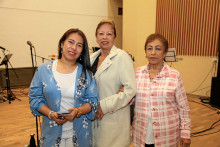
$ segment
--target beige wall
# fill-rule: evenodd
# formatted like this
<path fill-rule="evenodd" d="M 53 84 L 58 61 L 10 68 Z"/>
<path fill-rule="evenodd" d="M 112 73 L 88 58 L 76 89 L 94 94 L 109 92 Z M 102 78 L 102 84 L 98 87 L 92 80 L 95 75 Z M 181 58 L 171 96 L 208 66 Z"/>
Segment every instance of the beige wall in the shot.
<path fill-rule="evenodd" d="M 139 0 L 135 1 L 131 0 L 124 0 L 123 3 L 124 14 L 123 15 L 123 44 L 122 42 L 123 49 L 129 51 L 135 58 L 135 68 L 147 64 L 147 59 L 145 58 L 144 47 L 145 40 L 148 35 L 155 32 L 156 14 L 156 0 Z M 204 88 L 203 90 L 197 91 L 192 94 L 206 96 L 210 96 L 211 84 L 211 79 L 213 75 L 214 77 L 215 69 L 210 72 L 212 65 L 212 59 L 216 59 L 218 57 L 209 57 L 187 56 L 177 56 L 183 60 L 173 63 L 172 63 L 172 67 L 176 69 L 181 73 L 187 93 L 189 93 L 193 91 L 203 82 L 199 89 Z M 168 65 L 171 65 L 169 62 Z"/>
<path fill-rule="evenodd" d="M 122 7 L 122 0 L 67 0 L 63 1 L 57 0 L 18 0 L 1 0 L 0 3 L 0 46 L 2 46 L 9 50 L 13 55 L 10 61 L 14 67 L 28 67 L 32 66 L 31 58 L 30 53 L 30 48 L 27 44 L 27 41 L 31 41 L 35 47 L 37 55 L 45 58 L 49 58 L 48 55 L 57 54 L 57 45 L 60 38 L 67 29 L 74 28 L 78 28 L 82 30 L 86 35 L 88 40 L 90 49 L 95 46 L 98 46 L 95 36 L 95 30 L 98 23 L 103 19 L 112 19 L 115 21 L 117 29 L 117 37 L 115 43 L 117 47 L 122 47 L 122 17 L 117 14 L 118 7 Z M 38 67 L 42 63 L 42 58 L 37 58 Z M 1 51 L 0 53 L 0 57 L 4 57 Z"/>
<path fill-rule="evenodd" d="M 108 18 L 114 21 L 116 26 L 116 36 L 117 34 L 115 41 L 115 46 L 119 47 L 117 48 L 122 48 L 122 15 L 118 15 L 118 8 L 121 7 L 121 8 L 123 7 L 122 0 L 108 0 Z"/>
<path fill-rule="evenodd" d="M 58 0 L 40 0 L 36 1 L 32 0 L 0 0 L 0 46 L 2 46 L 9 50 L 13 55 L 10 61 L 13 67 L 28 67 L 32 66 L 30 54 L 30 49 L 26 42 L 29 40 L 35 45 L 37 55 L 48 58 L 48 55 L 55 54 L 57 53 L 57 43 L 64 31 L 70 28 L 76 27 L 84 31 L 88 39 L 90 48 L 97 45 L 95 37 L 95 28 L 100 20 L 109 18 L 114 20 L 116 23 L 117 31 L 116 46 L 122 48 L 132 54 L 135 58 L 135 68 L 147 64 L 144 51 L 144 44 L 147 36 L 150 34 L 155 32 L 156 12 L 156 0 L 139 0 L 135 1 L 131 0 L 85 0 L 81 1 L 75 0 L 65 0 L 65 2 Z M 178 70 L 181 74 L 184 81 L 185 87 L 188 93 L 194 90 L 202 83 L 200 88 L 209 87 L 205 89 L 194 93 L 198 95 L 209 96 L 211 87 L 211 78 L 215 73 L 214 69 L 208 76 L 207 75 L 212 67 L 212 60 L 218 57 L 206 57 L 184 56 L 178 56 L 178 58 L 182 58 L 183 60 L 172 64 L 172 67 Z M 123 6 L 123 17 L 117 15 L 117 8 Z M 41 59 L 37 57 L 38 65 L 42 63 Z M 0 57 L 3 57 L 2 52 L 0 52 Z M 204 82 L 202 81 L 207 77 Z M 2 65 L 0 68 L 4 68 Z"/>
<path fill-rule="evenodd" d="M 215 77 L 217 73 L 215 68 L 211 68 L 214 66 L 212 62 L 212 60 L 218 58 L 216 57 L 211 57 L 191 56 L 178 56 L 178 58 L 182 58 L 184 60 L 173 63 L 172 67 L 178 70 L 181 74 L 184 81 L 185 88 L 188 94 L 189 93 L 205 96 L 210 96 L 211 88 L 211 83 L 212 77 Z M 196 89 L 200 91 L 192 92 L 196 90 Z M 169 62 L 168 65 L 171 65 Z M 203 89 L 204 90 L 199 90 L 199 89 Z M 217 69 L 217 65 L 216 63 L 216 67 Z"/>
<path fill-rule="evenodd" d="M 144 64 L 146 64 L 146 61 L 144 51 L 144 44 L 147 36 L 150 34 L 155 32 L 156 12 L 156 1 L 154 0 L 139 0 L 135 1 L 131 0 L 125 0 L 127 1 L 123 1 L 123 8 L 124 12 L 123 19 L 123 41 L 122 45 L 124 50 L 126 50 L 134 56 L 135 56 L 135 67 L 138 67 Z"/>
<path fill-rule="evenodd" d="M 97 25 L 100 20 L 108 18 L 108 0 L 67 0 L 63 1 L 57 0 L 16 0 L 1 0 L 0 3 L 0 46 L 2 46 L 9 50 L 13 55 L 10 61 L 14 67 L 31 67 L 32 65 L 30 53 L 30 48 L 26 43 L 28 40 L 32 42 L 36 49 L 36 54 L 43 57 L 48 58 L 48 55 L 57 54 L 57 45 L 60 38 L 67 29 L 74 28 L 78 28 L 82 30 L 86 35 L 89 43 L 89 47 L 97 46 L 95 35 L 95 29 Z M 42 59 L 38 58 L 37 59 L 38 66 L 42 63 Z M 4 57 L 3 56 L 0 50 L 0 57 Z"/>

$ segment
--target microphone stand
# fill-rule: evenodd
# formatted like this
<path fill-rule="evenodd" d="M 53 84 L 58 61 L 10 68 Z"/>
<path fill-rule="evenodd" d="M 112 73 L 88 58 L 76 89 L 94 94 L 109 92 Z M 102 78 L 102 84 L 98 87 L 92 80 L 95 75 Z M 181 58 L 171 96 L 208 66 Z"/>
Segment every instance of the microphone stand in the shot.
<path fill-rule="evenodd" d="M 32 46 L 33 47 L 35 46 L 30 45 L 31 57 L 32 61 L 33 75 L 34 77 L 35 69 L 33 58 Z M 36 126 L 37 140 L 37 146 L 39 147 L 39 141 L 38 128 L 38 119 L 36 115 Z"/>
<path fill-rule="evenodd" d="M 33 76 L 34 76 L 35 70 L 33 58 L 33 54 L 32 49 L 33 46 L 30 46 L 31 55 L 32 63 L 33 72 Z"/>
<path fill-rule="evenodd" d="M 42 63 L 44 63 L 44 59 L 45 60 L 51 61 L 49 59 L 36 55 L 35 56 L 42 59 Z"/>

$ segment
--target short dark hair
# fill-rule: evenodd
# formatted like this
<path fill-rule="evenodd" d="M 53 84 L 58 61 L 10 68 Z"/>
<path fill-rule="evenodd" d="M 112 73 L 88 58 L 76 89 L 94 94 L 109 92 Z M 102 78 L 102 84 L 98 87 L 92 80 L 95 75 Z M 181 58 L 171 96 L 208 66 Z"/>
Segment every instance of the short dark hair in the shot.
<path fill-rule="evenodd" d="M 147 45 L 151 42 L 157 39 L 161 41 L 165 49 L 166 50 L 164 50 L 166 54 L 168 50 L 168 42 L 166 38 L 162 35 L 158 33 L 154 33 L 154 34 L 149 35 L 146 40 L 145 44 L 145 48 L 144 48 L 146 52 Z"/>
<path fill-rule="evenodd" d="M 61 44 L 65 42 L 64 41 L 68 38 L 68 36 L 74 33 L 76 33 L 82 37 L 83 39 L 83 48 L 82 52 L 80 56 L 77 60 L 76 62 L 80 63 L 81 65 L 82 63 L 83 68 L 83 72 L 85 75 L 86 78 L 86 70 L 88 70 L 90 74 L 91 68 L 90 62 L 89 51 L 88 42 L 86 37 L 84 33 L 80 30 L 76 28 L 72 28 L 72 29 L 67 30 L 63 35 L 59 41 L 58 46 L 58 59 L 61 59 L 62 57 L 62 51 Z"/>
<path fill-rule="evenodd" d="M 113 20 L 102 20 L 102 22 L 101 20 L 97 26 L 95 35 L 97 36 L 98 32 L 98 30 L 102 25 L 107 24 L 111 25 L 114 32 L 114 36 L 116 37 L 116 29 L 115 24 Z"/>

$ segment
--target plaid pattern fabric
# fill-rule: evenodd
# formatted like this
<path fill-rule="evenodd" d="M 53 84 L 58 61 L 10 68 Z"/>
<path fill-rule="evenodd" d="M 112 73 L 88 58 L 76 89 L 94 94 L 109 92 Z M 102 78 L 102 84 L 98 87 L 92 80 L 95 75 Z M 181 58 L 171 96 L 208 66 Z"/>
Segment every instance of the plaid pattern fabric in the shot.
<path fill-rule="evenodd" d="M 149 105 L 151 105 L 152 126 L 153 128 L 154 143 L 156 147 L 173 147 L 178 146 L 180 137 L 183 138 L 190 138 L 190 127 L 191 123 L 189 115 L 190 112 L 186 94 L 183 84 L 183 82 L 178 71 L 174 70 L 164 63 L 164 67 L 161 71 L 152 82 L 150 82 L 149 73 L 148 69 L 149 65 L 137 68 L 135 72 L 136 76 L 136 80 L 137 88 L 135 104 L 135 113 L 133 125 L 133 142 L 134 146 L 139 147 L 144 147 L 145 143 L 145 137 L 147 129 L 148 113 L 149 109 Z"/>

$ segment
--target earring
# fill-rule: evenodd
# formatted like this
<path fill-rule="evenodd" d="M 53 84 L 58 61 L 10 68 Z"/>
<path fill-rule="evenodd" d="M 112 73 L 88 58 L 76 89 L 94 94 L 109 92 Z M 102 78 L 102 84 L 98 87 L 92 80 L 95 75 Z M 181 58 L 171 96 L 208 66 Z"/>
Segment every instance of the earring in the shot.
<path fill-rule="evenodd" d="M 62 54 L 62 47 L 60 53 Z"/>
<path fill-rule="evenodd" d="M 82 58 L 82 55 L 80 55 L 79 59 L 81 62 Z"/>

